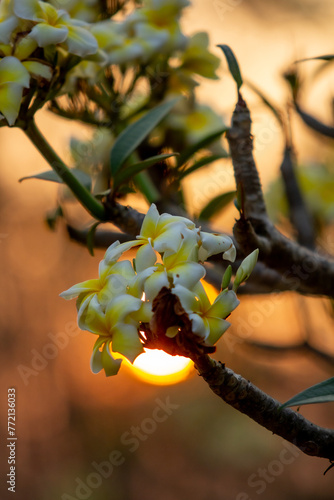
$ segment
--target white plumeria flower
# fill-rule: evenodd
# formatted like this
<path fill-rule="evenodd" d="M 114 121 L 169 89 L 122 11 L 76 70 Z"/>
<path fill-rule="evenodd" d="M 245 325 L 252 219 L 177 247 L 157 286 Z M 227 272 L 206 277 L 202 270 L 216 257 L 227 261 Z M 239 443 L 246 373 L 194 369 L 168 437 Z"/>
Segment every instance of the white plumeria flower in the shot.
<path fill-rule="evenodd" d="M 141 247 L 137 252 L 136 261 L 136 266 L 139 271 L 147 267 L 154 265 L 157 259 L 155 252 L 162 253 L 166 252 L 175 253 L 178 251 L 183 240 L 192 234 L 190 230 L 195 228 L 194 223 L 187 218 L 165 214 L 160 215 L 155 205 L 156 204 L 152 204 L 143 221 L 140 233 L 137 239 Z"/>
<path fill-rule="evenodd" d="M 194 237 L 193 232 L 195 225 L 191 220 L 182 217 L 165 214 L 160 215 L 154 203 L 152 204 L 143 220 L 140 233 L 135 240 L 123 243 L 116 242 L 110 246 L 105 255 L 105 260 L 107 264 L 116 260 L 125 252 L 136 246 L 140 246 L 136 256 L 136 270 L 139 272 L 154 265 L 157 260 L 156 252 L 161 253 L 168 252 L 173 253 L 177 252 L 183 239 L 190 237 Z"/>
<path fill-rule="evenodd" d="M 181 55 L 181 64 L 179 68 L 186 72 L 193 73 L 212 79 L 217 79 L 218 77 L 215 72 L 218 68 L 220 64 L 220 58 L 209 52 L 208 48 L 209 42 L 209 38 L 207 32 L 200 32 L 193 35 L 189 40 L 186 48 Z"/>
<path fill-rule="evenodd" d="M 190 110 L 180 110 L 180 113 L 173 113 L 168 116 L 167 122 L 171 128 L 178 130 L 182 130 L 188 143 L 193 144 L 210 135 L 218 131 L 224 127 L 224 122 L 221 116 L 208 106 L 195 104 L 194 108 Z"/>
<path fill-rule="evenodd" d="M 173 288 L 172 293 L 176 295 L 180 300 L 182 306 L 192 323 L 192 332 L 196 334 L 211 345 L 215 344 L 231 324 L 224 319 L 238 306 L 239 302 L 234 291 L 224 291 L 219 294 L 212 305 L 209 300 L 201 283 L 199 283 L 191 290 L 178 284 Z"/>
<path fill-rule="evenodd" d="M 111 300 L 104 314 L 95 296 L 91 301 L 89 307 L 85 314 L 84 322 L 86 329 L 93 333 L 98 334 L 99 338 L 95 344 L 91 361 L 91 366 L 94 373 L 98 372 L 103 368 L 107 367 L 106 374 L 111 375 L 117 373 L 120 365 L 120 361 L 114 359 L 110 352 L 110 342 L 112 347 L 112 352 L 117 352 L 123 355 L 133 362 L 136 357 L 143 352 L 143 347 L 138 336 L 138 324 L 131 319 L 130 315 L 141 307 L 142 301 L 129 295 L 122 295 Z M 99 350 L 104 343 L 104 348 L 101 354 Z"/>
<path fill-rule="evenodd" d="M 209 233 L 200 231 L 200 246 L 198 254 L 199 260 L 203 262 L 209 258 L 207 257 L 221 253 L 223 253 L 223 258 L 230 261 L 234 262 L 236 257 L 236 251 L 235 247 L 231 238 L 225 235 L 214 233 Z"/>
<path fill-rule="evenodd" d="M 72 19 L 66 11 L 62 10 L 58 10 L 53 6 L 46 2 L 35 0 L 27 0 L 23 1 L 14 0 L 14 12 L 19 18 L 36 22 L 29 35 L 32 39 L 36 40 L 40 47 L 46 47 L 50 45 L 64 44 L 68 51 L 73 54 L 83 57 L 96 53 L 98 49 L 98 44 L 96 38 L 88 31 L 88 24 L 80 20 Z"/>
<path fill-rule="evenodd" d="M 198 336 L 204 346 L 213 346 L 231 324 L 225 320 L 239 303 L 234 290 L 224 289 L 211 304 L 200 281 L 205 275 L 205 267 L 198 261 L 218 253 L 223 253 L 224 257 L 234 260 L 235 250 L 232 240 L 227 236 L 202 232 L 188 219 L 167 214 L 159 215 L 156 205 L 152 204 L 143 221 L 140 233 L 137 239 L 121 244 L 118 240 L 109 247 L 100 263 L 98 279 L 90 280 L 77 284 L 60 295 L 68 299 L 77 297 L 78 323 L 80 328 L 91 332 L 99 336 L 94 346 L 91 364 L 94 373 L 104 369 L 107 376 L 118 372 L 120 360 L 113 357 L 112 352 L 118 352 L 132 361 L 142 352 L 142 344 L 139 331 L 145 332 L 149 339 L 150 329 L 155 332 L 155 323 L 163 314 L 169 297 L 174 296 L 178 298 L 182 307 L 181 313 L 188 315 L 191 326 L 191 333 Z M 238 275 L 241 279 L 250 273 L 254 264 L 254 255 L 244 262 Z M 128 261 L 118 261 L 122 254 L 135 247 L 139 247 L 133 265 Z M 179 326 L 171 324 L 162 335 L 172 338 L 183 333 Z M 231 277 L 231 268 L 223 281 L 227 287 Z M 167 293 L 160 293 L 165 287 Z"/>
<path fill-rule="evenodd" d="M 192 288 L 205 276 L 206 272 L 204 267 L 196 261 L 194 261 L 194 256 L 197 252 L 197 242 L 192 239 L 184 239 L 177 252 L 165 254 L 163 255 L 162 264 L 156 264 L 154 273 L 149 276 L 145 282 L 144 288 L 145 294 L 148 299 L 153 301 L 163 287 L 170 287 L 179 284 L 187 288 Z"/>

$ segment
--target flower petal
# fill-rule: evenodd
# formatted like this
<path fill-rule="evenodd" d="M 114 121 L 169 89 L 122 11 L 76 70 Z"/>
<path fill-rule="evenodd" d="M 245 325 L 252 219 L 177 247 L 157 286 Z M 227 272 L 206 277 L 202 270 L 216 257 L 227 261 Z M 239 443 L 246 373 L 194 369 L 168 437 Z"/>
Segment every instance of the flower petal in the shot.
<path fill-rule="evenodd" d="M 100 335 L 107 336 L 111 335 L 110 329 L 101 305 L 98 301 L 96 295 L 87 296 L 87 297 L 81 304 L 80 308 L 78 312 L 78 324 L 81 329 L 90 331 L 92 333 Z"/>
<path fill-rule="evenodd" d="M 149 301 L 142 301 L 142 304 L 139 310 L 132 313 L 131 314 L 131 319 L 132 319 L 137 322 L 149 323 L 151 320 L 153 315 L 152 308 L 152 303 Z"/>
<path fill-rule="evenodd" d="M 177 252 L 180 246 L 182 238 L 182 229 L 186 229 L 183 223 L 171 223 L 166 226 L 158 236 L 154 239 L 153 243 L 154 249 L 160 253 L 167 251 L 170 251 L 174 253 Z"/>
<path fill-rule="evenodd" d="M 206 339 L 210 332 L 208 324 L 209 323 L 205 320 L 199 315 L 195 313 L 191 313 L 193 314 L 189 314 L 189 319 L 191 320 L 192 326 L 192 332 L 197 335 L 204 339 Z"/>
<path fill-rule="evenodd" d="M 184 287 L 179 284 L 178 284 L 172 289 L 172 293 L 178 297 L 184 310 L 189 314 L 189 313 L 198 312 L 200 309 L 199 302 L 196 298 L 196 297 L 195 293 Z"/>
<path fill-rule="evenodd" d="M 79 26 L 74 26 L 70 24 L 67 24 L 68 30 L 68 35 L 66 40 L 66 44 L 69 52 L 78 56 L 83 57 L 96 53 L 98 49 L 98 45 L 97 41 L 93 35 L 86 28 Z"/>
<path fill-rule="evenodd" d="M 14 53 L 13 55 L 19 59 L 21 61 L 22 61 L 28 58 L 34 51 L 37 47 L 38 46 L 37 42 L 27 35 L 26 37 L 19 39 L 15 46 Z"/>
<path fill-rule="evenodd" d="M 155 236 L 155 232 L 156 228 L 159 218 L 159 213 L 155 204 L 152 203 L 147 213 L 144 218 L 141 228 L 140 235 L 139 237 L 152 238 Z"/>
<path fill-rule="evenodd" d="M 120 324 L 115 326 L 113 330 L 112 343 L 112 351 L 117 352 L 125 356 L 132 363 L 138 355 L 144 352 L 143 347 L 139 339 L 137 328 L 133 325 L 127 324 Z"/>
<path fill-rule="evenodd" d="M 132 241 L 122 243 L 121 245 L 119 241 L 115 241 L 107 250 L 104 257 L 105 264 L 109 265 L 110 264 L 116 262 L 120 258 L 123 253 L 131 249 L 132 247 L 137 246 L 141 244 L 142 243 L 136 240 L 132 240 Z"/>
<path fill-rule="evenodd" d="M 169 282 L 166 270 L 163 269 L 155 271 L 151 276 L 150 275 L 147 279 L 144 286 L 144 290 L 146 298 L 150 301 L 153 301 L 163 287 L 169 287 Z"/>
<path fill-rule="evenodd" d="M 29 88 L 30 84 L 30 76 L 27 70 L 17 58 L 12 56 L 7 56 L 0 60 L 0 85 L 11 83 L 14 83 L 22 87 Z"/>
<path fill-rule="evenodd" d="M 10 126 L 14 125 L 18 115 L 20 109 L 23 90 L 23 86 L 13 83 L 8 83 L 0 86 L 0 111 L 5 118 L 6 118 L 9 125 Z"/>
<path fill-rule="evenodd" d="M 102 306 L 106 306 L 112 299 L 118 296 L 123 295 L 127 293 L 128 280 L 119 274 L 112 274 L 107 278 L 104 286 L 100 290 L 97 295 L 98 300 Z"/>
<path fill-rule="evenodd" d="M 30 37 L 36 41 L 40 47 L 46 47 L 46 46 L 58 44 L 63 42 L 67 39 L 69 31 L 67 27 L 63 25 L 56 26 L 52 26 L 46 23 L 39 23 L 31 30 Z"/>
<path fill-rule="evenodd" d="M 139 272 L 143 271 L 148 268 L 152 267 L 156 263 L 157 257 L 157 256 L 150 243 L 149 243 L 142 245 L 138 250 L 136 256 L 135 263 L 136 261 L 136 271 Z"/>
<path fill-rule="evenodd" d="M 227 321 L 225 319 L 211 318 L 209 320 L 209 324 L 210 332 L 207 338 L 206 337 L 206 342 L 210 344 L 210 345 L 214 345 L 220 338 L 223 334 L 229 327 L 231 324 Z"/>
<path fill-rule="evenodd" d="M 143 271 L 140 272 L 130 281 L 128 291 L 129 294 L 139 298 L 143 298 L 142 297 L 144 290 L 144 286 L 147 279 L 150 276 L 155 272 L 156 268 L 155 266 L 148 268 Z"/>
<path fill-rule="evenodd" d="M 230 237 L 220 234 L 202 232 L 201 230 L 200 234 L 201 244 L 199 251 L 199 260 L 204 261 L 209 257 L 213 255 L 229 251 L 231 252 L 233 246 L 233 242 Z"/>
<path fill-rule="evenodd" d="M 193 262 L 187 262 L 176 266 L 168 272 L 168 275 L 172 275 L 174 285 L 179 284 L 189 289 L 195 286 L 198 282 L 201 279 L 205 276 L 206 272 L 204 267 L 200 264 Z"/>
<path fill-rule="evenodd" d="M 229 250 L 225 251 L 223 254 L 223 259 L 228 260 L 232 262 L 234 262 L 236 258 L 236 249 L 234 245 L 235 244 L 232 244 Z"/>
<path fill-rule="evenodd" d="M 18 25 L 18 19 L 14 16 L 12 16 L 6 19 L 5 19 L 0 22 L 0 42 L 4 44 L 8 44 L 10 43 L 10 39 L 13 32 Z"/>
<path fill-rule="evenodd" d="M 110 342 L 108 341 L 105 345 L 102 351 L 101 356 L 101 362 L 104 370 L 107 377 L 115 375 L 118 373 L 122 360 L 120 359 L 114 359 L 109 350 Z"/>
<path fill-rule="evenodd" d="M 106 309 L 106 316 L 107 324 L 111 329 L 115 324 L 123 322 L 129 314 L 133 312 L 138 311 L 141 306 L 142 302 L 139 298 L 136 298 L 130 295 L 120 295 L 120 296 L 113 298 L 108 305 Z"/>
<path fill-rule="evenodd" d="M 208 310 L 206 314 L 208 317 L 221 318 L 225 318 L 238 306 L 240 302 L 236 295 L 233 291 L 222 291 L 216 298 L 213 304 Z"/>
<path fill-rule="evenodd" d="M 100 284 L 100 280 L 96 279 L 92 279 L 75 285 L 71 287 L 67 290 L 59 294 L 60 296 L 61 297 L 67 300 L 70 300 L 79 296 L 79 294 L 86 292 L 86 293 L 93 292 L 98 292 L 101 288 Z"/>
<path fill-rule="evenodd" d="M 100 348 L 105 342 L 105 338 L 98 337 L 94 345 L 92 354 L 90 362 L 91 369 L 94 374 L 98 373 L 103 369 L 102 360 L 102 351 L 101 353 Z"/>
<path fill-rule="evenodd" d="M 51 80 L 53 73 L 51 67 L 45 64 L 35 61 L 24 61 L 22 64 L 34 78 L 39 77 L 49 81 Z"/>
<path fill-rule="evenodd" d="M 43 13 L 39 4 L 40 2 L 37 0 L 14 0 L 14 11 L 17 17 L 27 20 L 40 21 L 44 19 L 40 17 Z"/>

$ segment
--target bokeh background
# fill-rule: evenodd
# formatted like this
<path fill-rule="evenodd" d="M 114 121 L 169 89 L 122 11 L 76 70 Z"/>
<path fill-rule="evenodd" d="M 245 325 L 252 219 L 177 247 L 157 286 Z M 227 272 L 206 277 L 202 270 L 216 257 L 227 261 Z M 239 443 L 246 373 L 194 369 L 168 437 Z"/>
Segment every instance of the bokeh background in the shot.
<path fill-rule="evenodd" d="M 107 379 L 103 374 L 93 375 L 88 365 L 94 338 L 76 327 L 75 305 L 59 298 L 59 293 L 73 284 L 95 276 L 104 251 L 98 250 L 92 258 L 86 248 L 70 240 L 62 224 L 52 233 L 44 222 L 46 212 L 55 206 L 57 186 L 35 180 L 18 183 L 20 177 L 45 170 L 46 164 L 19 130 L 1 129 L 0 218 L 0 276 L 0 359 L 1 373 L 0 416 L 1 498 L 11 498 L 5 483 L 8 470 L 5 440 L 7 433 L 7 387 L 17 387 L 17 491 L 14 497 L 19 500 L 93 499 L 98 500 L 228 500 L 273 499 L 328 500 L 334 498 L 334 471 L 322 476 L 328 464 L 323 460 L 305 456 L 220 401 L 195 373 L 182 383 L 168 386 L 157 386 L 140 381 L 125 367 L 117 377 Z M 295 59 L 332 53 L 334 6 L 330 1 L 297 1 L 266 2 L 259 0 L 194 0 L 182 19 L 186 34 L 204 30 L 209 32 L 213 51 L 220 56 L 216 43 L 228 43 L 236 53 L 244 76 L 259 86 L 277 103 L 286 106 L 287 89 L 281 75 Z M 245 297 L 232 318 L 233 325 L 214 356 L 282 402 L 307 387 L 333 375 L 333 365 L 316 356 L 293 351 L 271 352 L 249 346 L 250 341 L 295 345 L 309 333 L 317 347 L 326 353 L 334 355 L 333 326 L 326 300 L 305 298 L 288 293 L 279 296 Z M 246 89 L 244 93 L 252 112 L 256 151 L 261 178 L 265 187 L 277 176 L 282 153 L 283 139 L 274 120 L 263 107 L 256 96 Z M 231 165 L 225 162 L 188 179 L 187 192 L 195 211 L 210 197 L 234 187 Z M 41 111 L 36 118 L 55 149 L 70 162 L 68 143 L 71 136 L 89 140 L 90 131 Z M 197 91 L 200 99 L 222 113 L 228 124 L 235 99 L 235 87 L 223 63 L 220 70 L 221 80 L 203 84 Z M 300 161 L 322 161 L 331 156 L 330 143 L 309 132 L 296 116 L 292 116 L 293 134 Z M 334 75 L 328 74 L 306 93 L 304 101 L 309 110 L 329 123 L 332 118 L 330 103 Z M 330 404 L 302 407 L 301 413 L 320 426 L 333 427 L 334 405 Z M 215 220 L 215 226 L 230 232 L 237 212 L 232 208 Z M 106 477 L 96 477 L 96 465 L 113 459 L 116 465 L 102 469 Z M 151 421 L 160 404 L 171 402 L 168 412 L 160 411 L 161 422 Z M 329 250 L 334 248 L 330 231 L 326 243 Z M 134 439 L 132 430 L 139 426 L 141 435 Z M 134 202 L 143 209 L 143 202 L 139 199 Z"/>

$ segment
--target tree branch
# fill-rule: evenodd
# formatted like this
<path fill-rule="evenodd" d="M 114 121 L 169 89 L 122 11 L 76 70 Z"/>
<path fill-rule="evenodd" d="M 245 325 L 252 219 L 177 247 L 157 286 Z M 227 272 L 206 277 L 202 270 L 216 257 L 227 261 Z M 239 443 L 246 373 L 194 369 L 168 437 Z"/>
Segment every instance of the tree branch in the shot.
<path fill-rule="evenodd" d="M 229 142 L 237 187 L 241 187 L 243 198 L 243 204 L 241 216 L 234 226 L 234 236 L 239 246 L 245 254 L 259 247 L 261 261 L 270 268 L 280 273 L 284 281 L 289 284 L 289 289 L 306 294 L 326 295 L 334 298 L 334 261 L 308 249 L 286 238 L 273 226 L 267 214 L 257 169 L 252 155 L 252 137 L 250 132 L 251 124 L 250 114 L 245 102 L 241 99 L 237 104 L 233 115 L 232 126 L 227 136 Z"/>
<path fill-rule="evenodd" d="M 212 391 L 232 407 L 245 414 L 265 428 L 287 440 L 296 446 L 307 455 L 320 457 L 334 460 L 334 430 L 322 428 L 310 422 L 301 415 L 288 408 L 281 409 L 281 404 L 248 381 L 225 366 L 220 362 L 215 361 L 207 355 L 202 355 L 192 357 L 199 374 L 208 384 Z"/>

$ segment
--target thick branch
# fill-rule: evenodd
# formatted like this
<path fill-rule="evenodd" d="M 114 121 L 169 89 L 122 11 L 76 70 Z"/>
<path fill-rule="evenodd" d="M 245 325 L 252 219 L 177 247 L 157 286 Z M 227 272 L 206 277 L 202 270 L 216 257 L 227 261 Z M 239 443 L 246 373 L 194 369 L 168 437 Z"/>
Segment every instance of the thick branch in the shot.
<path fill-rule="evenodd" d="M 252 152 L 252 137 L 250 132 L 251 122 L 249 111 L 245 102 L 239 100 L 234 111 L 231 130 L 228 135 L 233 165 L 235 172 L 236 184 L 242 186 L 243 202 L 243 211 L 242 216 L 236 223 L 234 227 L 234 236 L 239 246 L 246 254 L 256 248 L 260 249 L 260 258 L 268 267 L 281 273 L 285 282 L 289 284 L 290 289 L 306 294 L 326 295 L 334 298 L 334 261 L 308 249 L 284 237 L 273 225 L 268 218 L 263 198 L 262 190 Z"/>
<path fill-rule="evenodd" d="M 135 236 L 141 233 L 140 232 L 141 226 L 145 215 L 141 213 L 129 206 L 124 206 L 116 202 L 108 203 L 104 204 L 107 211 L 108 219 L 111 222 L 122 231 L 132 236 Z"/>
<path fill-rule="evenodd" d="M 250 133 L 250 114 L 245 101 L 240 97 L 232 116 L 232 126 L 226 135 L 229 143 L 231 155 L 233 162 L 234 171 L 237 189 L 241 187 L 244 205 L 243 208 L 247 218 L 254 216 L 265 217 L 267 214 L 260 181 L 252 153 L 253 149 L 253 138 Z"/>
<path fill-rule="evenodd" d="M 113 231 L 102 231 L 97 230 L 94 235 L 94 248 L 99 248 L 106 249 L 113 243 L 117 240 L 121 243 L 128 241 L 134 238 L 125 233 Z M 66 228 L 71 239 L 79 243 L 86 245 L 87 243 L 87 237 L 89 233 L 89 229 L 79 229 L 68 224 L 67 224 Z"/>
<path fill-rule="evenodd" d="M 307 455 L 315 456 L 334 460 L 334 430 L 323 428 L 311 423 L 300 414 L 288 408 L 281 409 L 279 402 L 263 392 L 251 383 L 222 364 L 214 360 L 207 355 L 203 355 L 193 359 L 199 373 L 209 385 L 212 391 L 228 404 L 251 418 L 262 426 L 292 443 Z"/>

